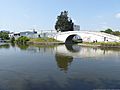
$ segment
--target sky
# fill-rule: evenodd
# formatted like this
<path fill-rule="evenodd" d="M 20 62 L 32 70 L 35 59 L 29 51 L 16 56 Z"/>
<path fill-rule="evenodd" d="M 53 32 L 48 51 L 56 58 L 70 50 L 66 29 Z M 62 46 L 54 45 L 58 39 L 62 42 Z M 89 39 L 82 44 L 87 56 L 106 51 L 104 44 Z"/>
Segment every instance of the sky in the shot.
<path fill-rule="evenodd" d="M 35 29 L 38 30 L 54 30 L 54 26 L 57 19 L 57 16 L 60 15 L 61 11 L 65 11 L 64 10 L 68 11 L 69 14 L 68 14 L 74 22 L 74 24 L 80 25 L 80 29 L 82 30 L 97 31 L 104 30 L 108 28 L 110 28 L 114 30 L 119 30 L 120 32 L 120 0 L 0 0 L 0 30 L 7 30 L 17 32 L 22 31 Z"/>

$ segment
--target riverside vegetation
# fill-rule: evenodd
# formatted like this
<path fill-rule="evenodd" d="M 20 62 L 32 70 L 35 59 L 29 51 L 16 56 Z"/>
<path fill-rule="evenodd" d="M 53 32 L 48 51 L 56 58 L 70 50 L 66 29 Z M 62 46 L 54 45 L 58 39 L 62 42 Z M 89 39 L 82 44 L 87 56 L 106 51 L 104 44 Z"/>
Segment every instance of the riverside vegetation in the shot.
<path fill-rule="evenodd" d="M 19 38 L 15 40 L 14 38 L 11 38 L 11 42 L 13 42 L 17 44 L 30 44 L 43 45 L 53 45 L 58 44 L 56 45 L 61 44 L 63 43 L 55 39 L 46 37 L 44 38 L 30 38 L 23 36 L 22 36 L 20 37 Z"/>
<path fill-rule="evenodd" d="M 9 33 L 1 32 L 0 33 L 0 38 L 4 40 L 8 40 L 12 43 L 21 44 L 29 44 L 44 45 L 50 45 L 59 44 L 63 44 L 63 42 L 61 42 L 55 39 L 46 37 L 42 38 L 36 38 L 32 39 L 34 38 L 30 38 L 23 36 L 22 36 L 15 40 L 15 39 L 13 36 L 10 40 L 8 34 Z M 109 47 L 120 47 L 120 42 L 95 42 L 97 43 L 89 42 L 83 42 L 81 45 L 85 46 L 83 45 L 88 46 L 94 46 Z M 111 30 L 106 30 L 109 31 Z"/>
<path fill-rule="evenodd" d="M 120 47 L 120 42 L 95 42 L 97 43 L 89 42 L 84 42 L 83 45 L 94 46 L 107 47 Z"/>
<path fill-rule="evenodd" d="M 40 38 L 30 39 L 30 42 L 60 42 L 58 40 L 51 38 L 45 37 L 47 38 Z"/>
<path fill-rule="evenodd" d="M 46 37 L 44 38 L 38 38 L 30 39 L 28 42 L 28 44 L 43 45 L 56 45 L 63 44 L 63 42 L 61 42 L 55 39 Z"/>
<path fill-rule="evenodd" d="M 30 44 L 43 45 L 49 45 L 53 44 L 52 45 L 57 44 L 61 44 L 63 43 L 55 39 L 46 37 L 47 38 L 33 38 L 35 39 L 31 38 L 28 38 L 24 36 L 21 37 L 19 37 L 15 42 L 18 44 Z M 84 42 L 79 45 L 88 46 L 94 46 L 107 47 L 120 47 L 120 42 L 95 42 L 97 43 L 89 42 Z M 13 40 L 14 40 L 14 39 L 13 38 Z M 12 42 L 13 42 L 13 41 L 12 40 Z"/>

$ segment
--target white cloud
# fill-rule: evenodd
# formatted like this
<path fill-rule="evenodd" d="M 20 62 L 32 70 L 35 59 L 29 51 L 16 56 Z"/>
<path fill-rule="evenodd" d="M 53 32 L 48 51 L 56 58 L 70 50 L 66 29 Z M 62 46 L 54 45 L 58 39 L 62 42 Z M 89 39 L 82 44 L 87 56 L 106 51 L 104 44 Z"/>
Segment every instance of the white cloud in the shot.
<path fill-rule="evenodd" d="M 120 13 L 118 13 L 114 16 L 119 19 L 120 19 Z"/>

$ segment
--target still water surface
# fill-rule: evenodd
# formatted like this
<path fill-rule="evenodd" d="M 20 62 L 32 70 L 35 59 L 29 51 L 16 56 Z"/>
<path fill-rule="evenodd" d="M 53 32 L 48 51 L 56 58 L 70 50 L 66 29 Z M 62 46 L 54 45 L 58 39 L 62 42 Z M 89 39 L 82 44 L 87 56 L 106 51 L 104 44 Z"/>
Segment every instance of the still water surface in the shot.
<path fill-rule="evenodd" d="M 76 45 L 70 45 L 64 46 L 66 45 L 54 46 L 38 46 L 40 47 L 32 46 L 22 46 L 10 45 L 6 45 L 4 46 L 0 46 L 0 90 L 83 90 L 104 89 L 120 89 L 120 50 L 118 49 L 111 49 L 95 48 L 83 47 Z"/>

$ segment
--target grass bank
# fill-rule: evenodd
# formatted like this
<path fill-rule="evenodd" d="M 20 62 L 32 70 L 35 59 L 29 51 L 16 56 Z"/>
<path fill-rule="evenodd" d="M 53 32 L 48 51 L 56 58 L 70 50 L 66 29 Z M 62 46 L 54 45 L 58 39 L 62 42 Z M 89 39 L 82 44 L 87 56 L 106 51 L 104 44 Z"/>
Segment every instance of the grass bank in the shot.
<path fill-rule="evenodd" d="M 79 43 L 79 45 L 84 46 L 99 47 L 115 47 L 120 48 L 120 42 L 95 42 L 97 43 L 89 42 L 85 42 L 83 43 Z"/>
<path fill-rule="evenodd" d="M 62 44 L 64 43 L 52 38 L 46 38 L 48 37 L 44 38 L 38 38 L 30 39 L 28 42 L 28 44 L 32 44 L 41 45 L 57 45 Z"/>
<path fill-rule="evenodd" d="M 33 38 L 35 39 L 30 39 L 30 42 L 60 42 L 56 40 L 57 39 L 49 38 Z"/>

